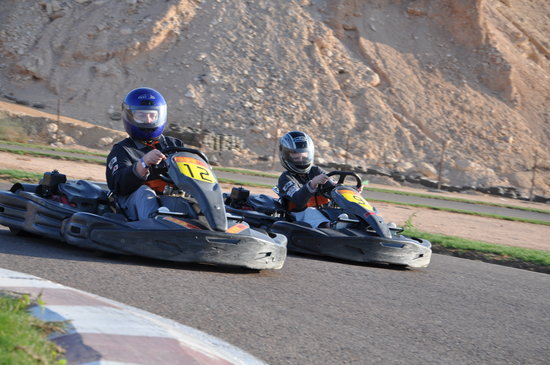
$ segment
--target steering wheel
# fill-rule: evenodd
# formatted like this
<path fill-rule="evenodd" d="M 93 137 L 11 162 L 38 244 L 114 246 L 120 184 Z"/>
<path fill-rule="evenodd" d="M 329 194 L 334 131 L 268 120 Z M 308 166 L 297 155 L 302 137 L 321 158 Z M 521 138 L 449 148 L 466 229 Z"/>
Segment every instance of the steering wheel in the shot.
<path fill-rule="evenodd" d="M 168 183 L 173 183 L 172 179 L 168 176 L 168 165 L 165 160 L 164 160 L 155 165 L 151 165 L 150 168 L 150 173 L 158 175 L 158 178 Z"/>
<path fill-rule="evenodd" d="M 176 152 L 188 152 L 199 155 L 201 158 L 205 160 L 205 162 L 209 164 L 209 161 L 206 155 L 202 152 L 196 149 L 189 148 L 185 147 L 173 146 L 160 150 L 164 155 L 172 154 Z"/>
<path fill-rule="evenodd" d="M 170 155 L 177 152 L 188 152 L 199 155 L 205 162 L 209 164 L 208 159 L 204 153 L 196 149 L 189 148 L 185 147 L 174 146 L 159 150 L 165 155 Z M 173 183 L 172 179 L 168 175 L 168 165 L 164 159 L 159 164 L 151 166 L 151 172 L 158 174 L 159 178 L 164 181 L 169 183 Z"/>
<path fill-rule="evenodd" d="M 334 187 L 339 185 L 343 185 L 344 182 L 347 176 L 353 177 L 356 182 L 355 188 L 359 191 L 362 187 L 362 181 L 359 175 L 354 172 L 344 171 L 332 171 L 327 174 L 328 177 L 339 176 L 337 180 L 336 185 L 332 185 L 327 183 L 319 188 L 319 194 L 327 198 L 331 198 L 330 194 Z"/>

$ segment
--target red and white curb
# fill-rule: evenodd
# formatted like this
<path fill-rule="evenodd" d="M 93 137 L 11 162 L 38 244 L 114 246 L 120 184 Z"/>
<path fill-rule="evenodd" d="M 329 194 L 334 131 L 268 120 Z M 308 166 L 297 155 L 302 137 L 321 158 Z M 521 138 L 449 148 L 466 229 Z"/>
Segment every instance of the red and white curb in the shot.
<path fill-rule="evenodd" d="M 64 355 L 67 360 L 67 365 L 129 365 L 152 364 L 233 365 L 266 365 L 263 362 L 233 346 L 205 333 L 179 323 L 127 305 L 30 275 L 0 268 L 0 289 L 29 294 L 33 297 L 40 295 L 45 304 L 43 308 L 36 306 L 31 308 L 32 314 L 45 321 L 69 321 L 68 333 L 52 335 L 51 339 L 66 350 Z"/>

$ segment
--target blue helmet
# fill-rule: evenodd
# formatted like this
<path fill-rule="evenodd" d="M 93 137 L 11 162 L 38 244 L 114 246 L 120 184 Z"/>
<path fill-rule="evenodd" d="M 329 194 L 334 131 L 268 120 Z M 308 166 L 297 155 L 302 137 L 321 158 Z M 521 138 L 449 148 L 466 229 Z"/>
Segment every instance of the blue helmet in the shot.
<path fill-rule="evenodd" d="M 130 91 L 125 98 L 122 104 L 122 117 L 126 132 L 133 138 L 140 140 L 146 141 L 154 139 L 160 136 L 164 130 L 167 118 L 167 105 L 165 100 L 161 94 L 155 90 L 150 88 L 142 87 Z"/>
<path fill-rule="evenodd" d="M 285 169 L 298 174 L 305 174 L 309 172 L 313 164 L 314 158 L 314 145 L 312 140 L 306 133 L 299 131 L 293 131 L 285 134 L 279 141 L 279 155 L 281 163 Z"/>

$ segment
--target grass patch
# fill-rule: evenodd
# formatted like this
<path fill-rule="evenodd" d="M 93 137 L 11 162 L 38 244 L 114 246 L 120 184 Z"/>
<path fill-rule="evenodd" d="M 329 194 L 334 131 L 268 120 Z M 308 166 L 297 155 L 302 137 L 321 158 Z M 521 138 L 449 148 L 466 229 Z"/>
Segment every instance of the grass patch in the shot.
<path fill-rule="evenodd" d="M 101 160 L 90 158 L 74 156 L 66 155 L 62 155 L 51 153 L 42 152 L 25 150 L 16 150 L 8 148 L 4 148 L 0 147 L 0 151 L 22 155 L 27 155 L 39 157 L 45 157 L 55 159 L 72 161 L 76 161 L 94 164 L 105 165 L 105 160 L 101 159 Z"/>
<path fill-rule="evenodd" d="M 235 168 L 229 168 L 216 166 L 212 168 L 217 171 L 230 172 L 244 175 L 264 177 L 277 179 L 279 178 L 279 174 L 274 174 L 262 172 L 260 171 L 243 169 Z"/>
<path fill-rule="evenodd" d="M 411 203 L 400 202 L 396 202 L 384 200 L 372 199 L 367 199 L 370 201 L 380 202 L 397 205 L 416 207 L 449 212 L 454 213 L 464 214 L 477 216 L 497 219 L 527 223 L 543 225 L 550 225 L 550 222 L 546 221 L 532 219 L 526 218 L 512 217 L 494 214 L 477 212 L 452 208 L 438 207 L 428 205 Z"/>
<path fill-rule="evenodd" d="M 64 350 L 46 338 L 54 332 L 64 332 L 66 328 L 66 322 L 44 322 L 31 315 L 27 310 L 29 306 L 37 305 L 44 306 L 40 296 L 32 299 L 29 295 L 6 291 L 0 291 L 0 364 L 55 364 L 62 365 L 67 363 L 63 357 Z"/>
<path fill-rule="evenodd" d="M 398 191 L 387 189 L 368 187 L 366 190 L 399 195 L 404 195 L 425 198 L 459 202 L 480 205 L 493 206 L 526 211 L 550 214 L 550 210 L 533 208 L 529 207 L 520 207 L 515 205 L 495 203 L 468 199 L 455 197 L 448 197 L 436 195 L 422 193 L 408 192 Z"/>
<path fill-rule="evenodd" d="M 43 174 L 33 173 L 34 172 L 29 172 L 18 170 L 4 169 L 0 169 L 0 179 L 7 180 L 11 182 L 18 182 L 22 181 L 29 182 L 38 182 L 43 176 Z"/>
<path fill-rule="evenodd" d="M 485 262 L 550 274 L 550 252 L 539 250 L 509 246 L 501 245 L 466 239 L 458 237 L 430 233 L 418 230 L 414 227 L 413 220 L 416 214 L 412 214 L 406 221 L 403 226 L 405 235 L 426 239 L 432 243 L 432 252 L 439 253 L 464 258 L 478 260 Z"/>
<path fill-rule="evenodd" d="M 23 142 L 27 141 L 29 137 L 28 134 L 22 126 L 16 121 L 10 118 L 2 117 L 0 119 L 0 140 L 7 140 L 15 142 Z"/>
<path fill-rule="evenodd" d="M 8 145 L 18 146 L 22 147 L 33 148 L 43 150 L 48 150 L 61 152 L 83 154 L 93 156 L 97 156 L 106 158 L 109 155 L 106 153 L 95 152 L 78 149 L 73 149 L 61 148 L 43 145 L 36 144 L 24 143 L 12 141 L 2 140 L 0 137 L 0 143 Z"/>
<path fill-rule="evenodd" d="M 429 240 L 433 244 L 438 245 L 444 248 L 454 249 L 458 251 L 473 251 L 500 256 L 503 261 L 507 260 L 516 259 L 525 262 L 548 267 L 550 272 L 550 252 L 538 250 L 493 244 L 479 241 L 465 239 L 457 237 L 430 233 L 421 231 L 414 229 L 407 229 L 403 232 L 407 235 L 423 238 Z"/>
<path fill-rule="evenodd" d="M 235 186 L 250 187 L 264 188 L 271 189 L 272 185 L 257 183 L 243 182 L 243 181 L 228 179 L 222 178 L 218 178 L 218 182 L 221 183 L 230 184 Z"/>

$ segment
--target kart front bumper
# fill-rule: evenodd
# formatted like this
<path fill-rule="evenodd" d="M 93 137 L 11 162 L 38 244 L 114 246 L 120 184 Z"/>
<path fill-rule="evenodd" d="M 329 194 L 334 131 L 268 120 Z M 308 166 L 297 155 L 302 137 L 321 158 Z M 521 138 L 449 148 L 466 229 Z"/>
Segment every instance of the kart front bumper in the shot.
<path fill-rule="evenodd" d="M 64 224 L 62 228 L 62 236 L 66 242 L 80 247 L 130 255 L 134 255 L 156 259 L 178 262 L 191 262 L 227 266 L 242 267 L 259 270 L 266 269 L 282 269 L 287 254 L 286 237 L 279 235 L 268 237 L 251 230 L 249 234 L 235 234 L 196 229 L 169 229 L 159 225 L 158 229 L 149 227 L 142 229 L 137 229 L 124 222 L 119 222 L 88 213 L 77 213 L 70 217 Z"/>

